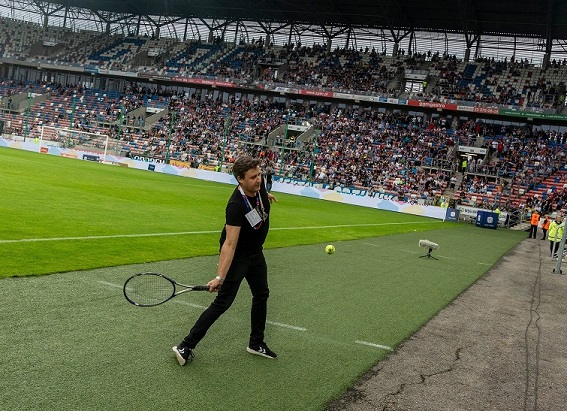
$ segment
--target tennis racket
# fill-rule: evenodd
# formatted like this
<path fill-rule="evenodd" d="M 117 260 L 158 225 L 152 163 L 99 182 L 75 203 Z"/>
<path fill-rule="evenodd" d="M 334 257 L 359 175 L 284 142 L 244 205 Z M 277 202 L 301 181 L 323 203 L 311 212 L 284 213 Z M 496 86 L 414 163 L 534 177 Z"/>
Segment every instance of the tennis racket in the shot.
<path fill-rule="evenodd" d="M 124 285 L 123 290 L 124 295 L 127 300 L 134 305 L 144 307 L 156 306 L 162 304 L 179 295 L 189 291 L 209 291 L 209 285 L 190 286 L 178 283 L 174 280 L 159 273 L 149 272 L 145 272 L 134 275 L 127 279 Z"/>

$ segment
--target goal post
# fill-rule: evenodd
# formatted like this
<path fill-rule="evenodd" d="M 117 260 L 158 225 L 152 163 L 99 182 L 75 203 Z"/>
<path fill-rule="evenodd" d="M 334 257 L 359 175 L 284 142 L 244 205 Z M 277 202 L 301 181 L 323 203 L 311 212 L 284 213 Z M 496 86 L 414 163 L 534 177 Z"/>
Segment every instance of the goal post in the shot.
<path fill-rule="evenodd" d="M 101 155 L 103 163 L 107 161 L 107 155 L 109 148 L 109 136 L 101 133 L 93 133 L 77 130 L 73 130 L 41 125 L 39 144 L 39 152 L 47 152 L 50 146 L 69 149 L 81 150 L 94 153 Z"/>

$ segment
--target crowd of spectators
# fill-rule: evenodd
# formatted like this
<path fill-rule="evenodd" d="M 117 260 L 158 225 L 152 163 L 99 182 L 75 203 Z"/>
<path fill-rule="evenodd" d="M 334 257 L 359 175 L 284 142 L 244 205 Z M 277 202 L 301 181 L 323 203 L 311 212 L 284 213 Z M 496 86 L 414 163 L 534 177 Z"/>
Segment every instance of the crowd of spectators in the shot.
<path fill-rule="evenodd" d="M 315 44 L 309 47 L 300 44 L 290 44 L 267 52 L 263 57 L 273 61 L 286 62 L 286 67 L 276 71 L 269 71 L 271 78 L 262 73 L 261 79 L 267 81 L 274 80 L 289 84 L 334 90 L 358 90 L 369 91 L 386 95 L 395 92 L 387 88 L 395 77 L 403 71 L 403 62 L 396 62 L 392 64 L 385 63 L 384 56 L 379 55 L 375 49 L 369 50 L 369 48 L 362 50 L 338 48 L 328 51 L 326 45 Z"/>
<path fill-rule="evenodd" d="M 462 182 L 458 188 L 457 195 L 461 194 L 461 201 L 469 201 L 473 198 L 480 198 L 480 204 L 487 193 L 498 203 L 516 207 L 525 206 L 534 200 L 534 190 L 546 187 L 542 197 L 557 193 L 559 183 L 563 184 L 564 170 L 566 160 L 565 145 L 567 133 L 549 132 L 528 128 L 522 129 L 504 126 L 489 127 L 485 125 L 482 129 L 483 140 L 480 146 L 488 151 L 487 162 L 479 158 L 468 161 Z M 478 129 L 478 125 L 472 124 L 473 128 Z"/>
<path fill-rule="evenodd" d="M 545 69 L 535 67 L 526 60 L 498 61 L 493 59 L 481 58 L 469 63 L 451 57 L 431 62 L 430 69 L 436 79 L 435 83 L 424 96 L 433 99 L 445 99 L 481 103 L 487 106 L 512 106 L 535 109 L 554 109 L 558 112 L 562 110 L 565 104 L 565 98 L 567 79 L 567 59 L 562 62 L 555 60 Z"/>
<path fill-rule="evenodd" d="M 306 118 L 306 111 L 289 110 L 276 103 L 265 100 L 242 101 L 234 98 L 227 102 L 185 95 L 172 97 L 169 110 L 175 114 L 171 123 L 171 116 L 166 116 L 140 138 L 127 131 L 122 138 L 132 141 L 139 140 L 143 142 L 137 154 L 149 157 L 164 156 L 167 150 L 169 157 L 189 162 L 194 166 L 223 163 L 227 164 L 246 150 L 265 158 L 267 166 L 279 171 L 282 176 L 298 180 L 310 181 L 332 187 L 353 187 L 366 189 L 370 193 L 387 192 L 406 197 L 411 194 L 420 198 L 432 198 L 443 190 L 449 177 L 446 171 L 425 172 L 420 166 L 422 161 L 448 157 L 448 149 L 452 143 L 446 129 L 435 127 L 420 130 L 408 115 L 353 109 L 309 110 L 310 123 L 320 131 L 317 140 L 309 141 L 299 145 L 280 141 L 286 146 L 267 147 L 268 134 L 288 120 L 287 116 Z"/>
<path fill-rule="evenodd" d="M 241 100 L 233 97 L 227 102 L 211 98 L 209 94 L 202 99 L 196 95 L 182 95 L 172 96 L 169 102 L 169 115 L 163 117 L 150 129 L 140 135 L 126 129 L 123 138 L 133 141 L 141 141 L 142 146 L 137 149 L 138 154 L 149 157 L 163 157 L 167 151 L 169 157 L 188 162 L 196 168 L 201 164 L 220 164 L 223 152 L 227 163 L 240 153 L 241 142 L 261 145 L 265 144 L 268 133 L 283 121 L 280 115 L 281 109 L 266 100 Z"/>

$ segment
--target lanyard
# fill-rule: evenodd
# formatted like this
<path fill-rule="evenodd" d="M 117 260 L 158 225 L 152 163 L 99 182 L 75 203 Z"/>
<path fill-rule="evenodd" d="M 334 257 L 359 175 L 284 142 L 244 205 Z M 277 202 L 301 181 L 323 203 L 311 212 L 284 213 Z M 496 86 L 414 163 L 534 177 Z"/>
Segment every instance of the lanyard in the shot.
<path fill-rule="evenodd" d="M 260 207 L 260 213 L 258 214 L 257 208 L 253 208 L 248 198 L 245 194 L 240 186 L 237 186 L 242 196 L 248 211 L 247 216 L 252 213 L 256 215 L 256 219 L 258 216 L 260 221 L 256 224 L 250 223 L 254 229 L 259 229 L 264 221 L 267 219 L 267 215 L 265 211 L 261 197 L 259 192 L 256 193 L 256 207 Z"/>

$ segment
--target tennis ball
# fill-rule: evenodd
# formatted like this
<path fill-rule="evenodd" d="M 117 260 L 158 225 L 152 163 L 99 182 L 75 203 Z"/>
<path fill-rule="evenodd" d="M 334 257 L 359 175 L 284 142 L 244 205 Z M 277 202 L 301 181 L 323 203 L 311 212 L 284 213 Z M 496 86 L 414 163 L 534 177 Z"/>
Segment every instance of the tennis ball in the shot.
<path fill-rule="evenodd" d="M 335 251 L 335 247 L 332 245 L 327 245 L 325 248 L 325 252 L 328 254 L 333 254 Z"/>

